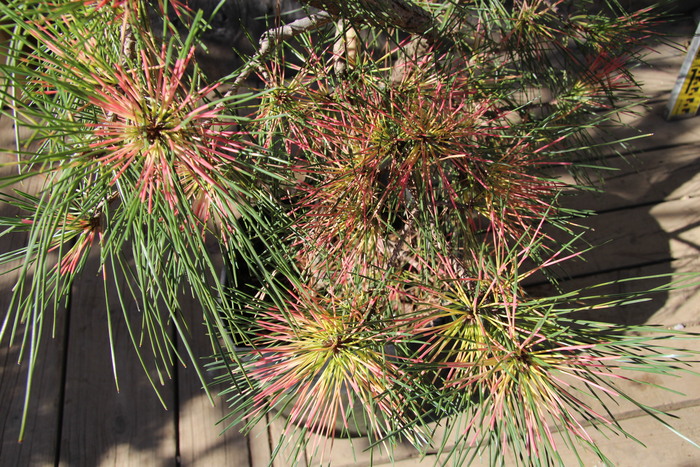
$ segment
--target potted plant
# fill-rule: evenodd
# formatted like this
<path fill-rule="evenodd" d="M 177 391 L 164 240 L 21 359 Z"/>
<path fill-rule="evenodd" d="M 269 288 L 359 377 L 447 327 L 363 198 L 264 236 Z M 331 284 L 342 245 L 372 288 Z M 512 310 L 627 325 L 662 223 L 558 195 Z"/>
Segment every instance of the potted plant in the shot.
<path fill-rule="evenodd" d="M 34 191 L 16 188 L 1 197 L 20 214 L 2 219 L 3 235 L 28 232 L 27 245 L 0 256 L 6 265 L 19 264 L 19 278 L 0 335 L 11 340 L 20 326 L 35 330 L 45 326 L 83 270 L 89 251 L 97 251 L 104 281 L 121 283 L 117 294 L 131 294 L 141 306 L 141 323 L 129 327 L 136 348 L 145 334 L 156 357 L 166 359 L 174 345 L 164 323 L 174 323 L 184 343 L 188 342 L 179 305 L 183 292 L 195 296 L 212 337 L 214 385 L 231 404 L 231 421 L 251 426 L 270 416 L 284 419 L 293 460 L 314 440 L 311 451 L 325 461 L 334 437 L 366 436 L 380 450 L 406 439 L 419 449 L 432 449 L 460 464 L 483 454 L 497 464 L 510 452 L 523 464 L 557 462 L 560 445 L 589 448 L 605 459 L 582 423 L 623 435 L 623 429 L 595 407 L 601 396 L 628 397 L 614 385 L 623 369 L 675 371 L 681 352 L 666 349 L 668 334 L 577 319 L 576 310 L 615 308 L 645 295 L 606 296 L 591 289 L 537 296 L 528 287 L 538 279 L 556 287 L 558 267 L 585 254 L 585 232 L 575 222 L 587 213 L 565 209 L 560 198 L 578 186 L 564 183 L 555 171 L 590 168 L 598 152 L 616 143 L 590 131 L 616 128 L 618 115 L 639 94 L 628 67 L 640 59 L 638 41 L 649 33 L 650 11 L 626 13 L 607 1 L 604 12 L 591 14 L 585 2 L 546 1 L 304 1 L 294 21 L 270 24 L 257 49 L 241 66 L 212 81 L 196 64 L 212 17 L 183 1 L 65 1 L 59 2 L 10 2 L 0 7 L 9 40 L 2 75 L 3 113 L 33 134 L 14 148 L 17 172 L 3 179 L 3 188 L 32 180 Z M 39 344 L 25 343 L 30 365 Z"/>

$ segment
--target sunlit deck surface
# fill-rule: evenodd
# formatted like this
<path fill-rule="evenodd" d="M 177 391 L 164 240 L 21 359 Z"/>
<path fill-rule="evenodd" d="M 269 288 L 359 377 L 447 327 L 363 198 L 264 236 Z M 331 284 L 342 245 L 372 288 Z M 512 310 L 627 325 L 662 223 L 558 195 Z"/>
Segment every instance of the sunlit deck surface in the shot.
<path fill-rule="evenodd" d="M 73 288 L 69 306 L 58 315 L 53 339 L 47 336 L 38 357 L 26 437 L 22 443 L 17 443 L 26 378 L 26 365 L 17 365 L 18 346 L 0 348 L 0 466 L 207 466 L 266 466 L 270 461 L 270 447 L 281 430 L 277 423 L 258 427 L 246 437 L 231 429 L 222 436 L 219 420 L 227 413 L 221 399 L 212 407 L 192 369 L 177 366 L 159 388 L 167 410 L 157 398 L 141 368 L 123 324 L 114 330 L 120 391 L 115 388 L 108 342 L 107 313 L 120 313 L 105 306 L 101 281 L 91 268 L 83 276 Z M 568 271 L 572 278 L 566 288 L 630 277 L 700 271 L 700 117 L 668 123 L 662 116 L 685 54 L 667 45 L 650 44 L 657 51 L 649 55 L 647 64 L 634 70 L 649 100 L 648 106 L 635 108 L 638 113 L 623 118 L 634 127 L 653 136 L 631 143 L 625 157 L 611 156 L 605 162 L 617 171 L 605 172 L 606 194 L 571 197 L 565 202 L 597 211 L 597 215 L 582 222 L 593 229 L 588 240 L 593 243 L 606 243 L 588 256 L 588 261 L 573 264 Z M 628 403 L 610 406 L 626 430 L 646 443 L 646 448 L 628 439 L 595 437 L 616 466 L 638 466 L 687 467 L 700 464 L 700 451 Z M 670 421 L 683 434 L 700 443 L 700 378 L 690 375 L 672 379 L 650 373 L 642 378 L 647 384 L 621 382 L 621 387 L 646 404 L 669 412 L 678 419 Z M 605 318 L 624 323 L 650 323 L 700 332 L 700 288 L 691 287 L 658 295 L 654 301 L 628 306 Z M 334 442 L 332 466 L 362 466 L 370 464 L 362 440 Z M 437 461 L 434 455 L 421 460 L 408 446 L 397 450 L 394 461 L 396 466 L 431 465 Z M 686 46 L 695 28 L 691 20 L 668 29 Z M 0 309 L 6 309 L 14 276 L 10 274 L 0 277 Z M 193 317 L 191 326 L 202 356 L 209 354 L 202 324 Z M 0 147 L 9 147 L 14 136 L 8 120 L 0 117 Z M 18 239 L 0 237 L 0 252 L 8 251 Z M 700 351 L 700 342 L 689 340 L 677 344 Z M 671 281 L 667 276 L 646 283 L 661 286 Z M 390 464 L 389 458 L 374 458 L 374 465 Z M 657 390 L 655 384 L 670 387 L 680 393 Z M 289 464 L 280 456 L 273 464 L 282 467 Z M 592 457 L 583 459 L 587 466 L 599 465 Z M 0 215 L 9 215 L 7 207 L 1 206 Z M 635 133 L 625 130 L 620 136 L 631 136 Z M 578 465 L 573 456 L 567 465 Z"/>

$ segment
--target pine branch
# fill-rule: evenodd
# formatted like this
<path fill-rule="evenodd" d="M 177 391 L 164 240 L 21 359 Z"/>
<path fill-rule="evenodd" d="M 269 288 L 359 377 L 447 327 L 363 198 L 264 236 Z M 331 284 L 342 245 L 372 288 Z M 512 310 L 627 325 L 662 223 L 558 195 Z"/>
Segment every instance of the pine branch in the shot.
<path fill-rule="evenodd" d="M 247 63 L 240 74 L 235 79 L 230 90 L 226 93 L 225 98 L 235 95 L 240 87 L 250 74 L 261 66 L 263 62 L 275 48 L 278 45 L 284 41 L 295 37 L 306 32 L 318 29 L 332 22 L 331 16 L 325 12 L 319 12 L 297 20 L 282 26 L 270 29 L 261 36 L 259 50 Z"/>
<path fill-rule="evenodd" d="M 357 0 L 348 2 L 341 0 L 300 0 L 306 5 L 324 10 L 333 16 L 352 21 L 366 22 L 373 26 L 383 28 L 394 27 L 408 33 L 421 35 L 433 41 L 437 39 L 437 29 L 434 19 L 430 13 L 422 8 L 406 0 Z"/>

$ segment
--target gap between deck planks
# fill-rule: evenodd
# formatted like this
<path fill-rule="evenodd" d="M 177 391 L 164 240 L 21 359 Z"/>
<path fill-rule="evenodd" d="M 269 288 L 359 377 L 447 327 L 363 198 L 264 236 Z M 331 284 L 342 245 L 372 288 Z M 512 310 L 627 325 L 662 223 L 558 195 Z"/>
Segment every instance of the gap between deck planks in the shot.
<path fill-rule="evenodd" d="M 112 293 L 106 307 L 101 274 L 96 270 L 99 260 L 98 251 L 93 251 L 84 271 L 74 286 L 71 300 L 65 390 L 60 451 L 60 465 L 70 466 L 79 465 L 147 465 L 156 467 L 172 465 L 176 452 L 174 397 L 174 381 L 167 379 L 158 388 L 169 411 L 161 406 L 136 356 L 122 315 L 117 297 Z M 108 316 L 112 320 L 116 354 L 116 372 L 119 384 L 118 394 L 112 369 L 108 336 Z M 133 322 L 139 323 L 137 305 L 127 299 L 128 311 Z M 146 356 L 149 352 L 149 343 L 147 339 L 142 349 Z M 157 381 L 157 375 L 151 371 L 151 376 Z"/>

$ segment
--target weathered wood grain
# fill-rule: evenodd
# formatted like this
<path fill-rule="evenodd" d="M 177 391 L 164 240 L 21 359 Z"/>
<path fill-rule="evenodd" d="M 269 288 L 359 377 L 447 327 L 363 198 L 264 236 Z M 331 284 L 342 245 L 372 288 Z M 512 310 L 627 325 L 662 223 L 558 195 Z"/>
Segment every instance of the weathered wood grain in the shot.
<path fill-rule="evenodd" d="M 366 438 L 356 438 L 354 439 L 339 439 L 334 441 L 332 450 L 328 456 L 326 461 L 328 465 L 335 467 L 348 467 L 378 465 L 382 465 L 403 459 L 411 458 L 417 456 L 418 452 L 413 446 L 406 442 L 398 444 L 391 452 L 381 449 L 375 447 L 372 451 L 369 450 L 370 444 Z"/>
<path fill-rule="evenodd" d="M 105 305 L 101 274 L 97 270 L 97 257 L 94 250 L 85 270 L 74 290 L 71 306 L 62 435 L 60 447 L 60 465 L 129 466 L 172 466 L 176 460 L 176 443 L 174 397 L 174 383 L 167 379 L 158 388 L 169 410 L 160 404 L 136 356 L 130 340 L 116 296 L 111 295 L 109 306 Z M 120 393 L 116 390 L 108 341 L 108 314 L 113 321 L 116 352 L 116 370 L 119 381 Z M 128 310 L 133 323 L 139 323 L 137 306 L 132 303 Z M 148 355 L 148 342 L 142 348 L 144 355 Z"/>
<path fill-rule="evenodd" d="M 214 407 L 207 396 L 198 377 L 192 368 L 178 368 L 179 432 L 180 465 L 183 467 L 196 466 L 208 467 L 213 466 L 250 466 L 251 458 L 248 446 L 249 439 L 238 431 L 240 427 L 232 427 L 221 433 L 226 425 L 218 423 L 227 415 L 226 402 L 216 395 L 217 387 L 212 388 Z M 189 308 L 191 315 L 188 323 L 191 334 L 191 345 L 204 364 L 212 352 L 206 328 L 197 312 L 198 306 L 192 302 Z"/>
<path fill-rule="evenodd" d="M 697 196 L 700 192 L 700 142 L 677 146 L 608 159 L 605 163 L 605 168 L 589 173 L 600 191 L 596 192 L 569 191 L 561 198 L 562 204 L 568 208 L 585 210 L 604 211 L 616 210 Z M 572 178 L 567 174 L 559 174 L 560 178 L 569 183 L 574 183 Z"/>
<path fill-rule="evenodd" d="M 643 53 L 644 61 L 632 69 L 634 79 L 640 84 L 645 104 L 633 106 L 620 116 L 620 121 L 624 126 L 613 131 L 611 135 L 620 140 L 636 138 L 623 144 L 605 149 L 604 153 L 613 154 L 616 150 L 625 153 L 640 152 L 657 148 L 666 148 L 700 141 L 700 130 L 694 118 L 671 121 L 665 120 L 665 110 L 686 55 L 686 51 L 696 29 L 693 19 L 687 18 L 658 29 L 659 36 L 646 41 Z"/>
<path fill-rule="evenodd" d="M 59 310 L 55 322 L 52 311 L 45 318 L 40 338 L 42 343 L 38 353 L 33 379 L 27 423 L 23 442 L 19 443 L 23 407 L 25 402 L 28 368 L 28 357 L 26 349 L 20 365 L 20 349 L 24 333 L 22 323 L 13 345 L 9 345 L 8 335 L 1 343 L 0 353 L 0 464 L 10 466 L 35 466 L 54 465 L 60 426 L 60 410 L 64 347 L 65 310 Z M 11 269 L 21 264 L 17 262 L 3 266 L 5 274 L 0 275 L 0 325 L 7 315 L 13 288 L 18 278 L 18 272 Z M 23 247 L 27 237 L 22 234 L 0 236 L 0 252 L 5 253 Z M 10 147 L 15 143 L 10 119 L 0 117 L 0 148 L 5 143 Z M 27 192 L 35 192 L 38 180 L 28 180 L 18 187 Z M 19 212 L 3 204 L 0 208 L 0 216 L 15 217 Z M 0 154 L 0 162 L 11 162 L 13 156 Z M 6 174 L 16 168 L 8 166 L 0 168 L 0 173 Z"/>
<path fill-rule="evenodd" d="M 271 415 L 268 417 L 269 423 L 268 425 L 269 435 L 272 442 L 271 446 L 274 457 L 272 467 L 285 467 L 291 464 L 290 459 L 294 457 L 298 459 L 296 464 L 300 467 L 309 467 L 312 465 L 320 464 L 319 457 L 315 459 L 314 464 L 309 464 L 302 446 L 302 450 L 301 455 L 295 456 L 294 451 L 298 448 L 292 443 L 287 442 L 297 434 L 285 429 L 285 425 L 282 417 L 275 417 Z M 280 439 L 286 440 L 281 444 L 277 444 Z M 312 436 L 306 439 L 314 439 Z M 278 450 L 276 454 L 274 450 Z"/>
<path fill-rule="evenodd" d="M 665 91 L 659 99 L 642 106 L 633 107 L 630 113 L 622 115 L 621 122 L 627 125 L 611 133 L 616 140 L 627 140 L 626 144 L 610 147 L 621 153 L 631 153 L 662 148 L 668 148 L 677 145 L 699 142 L 700 138 L 700 130 L 697 124 L 697 117 L 671 121 L 664 118 L 667 95 Z M 603 151 L 612 155 L 613 150 Z M 667 93 L 670 97 L 671 85 Z"/>
<path fill-rule="evenodd" d="M 696 256 L 700 251 L 700 197 L 689 197 L 650 205 L 609 211 L 575 221 L 582 226 L 583 235 L 581 240 L 575 243 L 574 250 L 582 251 L 588 247 L 593 247 L 590 251 L 583 253 L 580 258 L 571 259 L 552 268 L 552 272 L 565 279 L 573 277 L 620 269 L 625 269 L 653 263 L 659 263 Z M 552 231 L 553 237 L 563 244 L 572 238 L 568 235 Z"/>
<path fill-rule="evenodd" d="M 690 467 L 700 464 L 700 450 L 678 436 L 665 427 L 648 423 L 648 417 L 635 417 L 621 421 L 621 426 L 634 437 L 645 442 L 643 446 L 633 440 L 620 437 L 606 437 L 601 434 L 593 434 L 593 439 L 615 467 L 659 466 L 670 467 Z M 672 411 L 671 415 L 678 418 L 675 422 L 676 429 L 695 442 L 700 441 L 700 424 L 696 423 L 700 415 L 700 406 L 691 406 Z M 424 459 L 410 458 L 391 463 L 377 464 L 377 466 L 410 467 L 419 466 L 423 467 L 435 465 L 455 465 L 447 461 L 431 455 Z M 592 454 L 582 455 L 580 461 L 565 447 L 561 446 L 562 465 L 567 466 L 571 465 L 600 466 L 606 465 Z M 481 467 L 489 465 L 486 458 L 471 465 Z M 511 459 L 507 458 L 504 465 L 514 465 Z M 346 467 L 350 467 L 346 464 L 337 464 Z"/>
<path fill-rule="evenodd" d="M 21 364 L 18 363 L 20 356 L 20 346 L 25 333 L 19 332 L 12 347 L 7 345 L 8 341 L 4 340 L 0 352 L 0 440 L 0 464 L 18 466 L 30 465 L 35 466 L 54 465 L 60 425 L 60 409 L 62 382 L 65 310 L 59 310 L 54 323 L 53 316 L 46 316 L 41 334 L 42 343 L 38 353 L 33 378 L 28 417 L 23 442 L 19 443 L 23 407 L 26 393 L 28 369 L 28 357 L 26 349 Z M 0 307 L 4 319 L 16 275 L 12 273 L 0 276 Z M 9 238 L 0 238 L 0 249 L 15 248 Z M 56 332 L 52 336 L 52 329 L 55 325 Z"/>
<path fill-rule="evenodd" d="M 252 431 L 248 434 L 250 454 L 250 463 L 251 467 L 265 467 L 269 465 L 272 457 L 271 443 L 272 439 L 270 436 L 269 427 L 264 423 L 259 423 L 250 430 Z"/>
<path fill-rule="evenodd" d="M 673 430 L 638 410 L 632 413 L 622 413 L 618 415 L 618 420 L 622 428 L 635 439 L 612 435 L 605 431 L 599 432 L 591 428 L 588 433 L 614 467 L 634 467 L 652 465 L 675 467 L 687 467 L 697 465 L 700 461 L 700 449 L 676 434 Z M 695 443 L 700 442 L 700 426 L 697 422 L 700 412 L 699 399 L 680 401 L 675 406 L 671 403 L 660 405 L 668 415 L 662 415 L 661 419 L 671 424 L 673 428 Z M 404 467 L 440 465 L 455 465 L 452 460 L 447 460 L 445 456 L 429 455 L 422 459 L 415 455 L 389 463 L 383 463 L 374 465 Z M 562 465 L 580 465 L 576 455 L 557 437 L 557 444 L 562 460 Z M 582 448 L 578 449 L 583 466 L 600 466 L 605 465 L 598 457 Z M 643 391 L 654 391 L 653 384 L 658 383 L 652 379 L 645 382 L 635 383 L 638 387 L 633 395 L 645 399 Z M 489 466 L 487 458 L 478 458 L 472 465 L 476 467 Z M 506 454 L 505 465 L 514 465 L 513 452 Z M 350 467 L 351 464 L 338 462 L 331 464 L 335 467 Z"/>
<path fill-rule="evenodd" d="M 647 422 L 646 417 L 637 417 L 621 421 L 622 427 L 634 437 L 644 442 L 643 446 L 631 439 L 617 438 L 607 438 L 596 433 L 593 438 L 610 460 L 612 465 L 619 467 L 636 467 L 650 465 L 656 465 L 668 467 L 688 467 L 698 465 L 700 461 L 700 450 L 682 439 L 665 427 L 655 426 Z M 690 406 L 671 412 L 671 415 L 679 418 L 673 421 L 676 428 L 679 432 L 696 442 L 700 439 L 700 426 L 697 422 L 700 412 L 700 406 Z M 575 457 L 565 451 L 561 454 L 565 465 L 575 465 Z M 583 458 L 586 465 L 594 465 L 595 458 L 591 455 Z"/>

